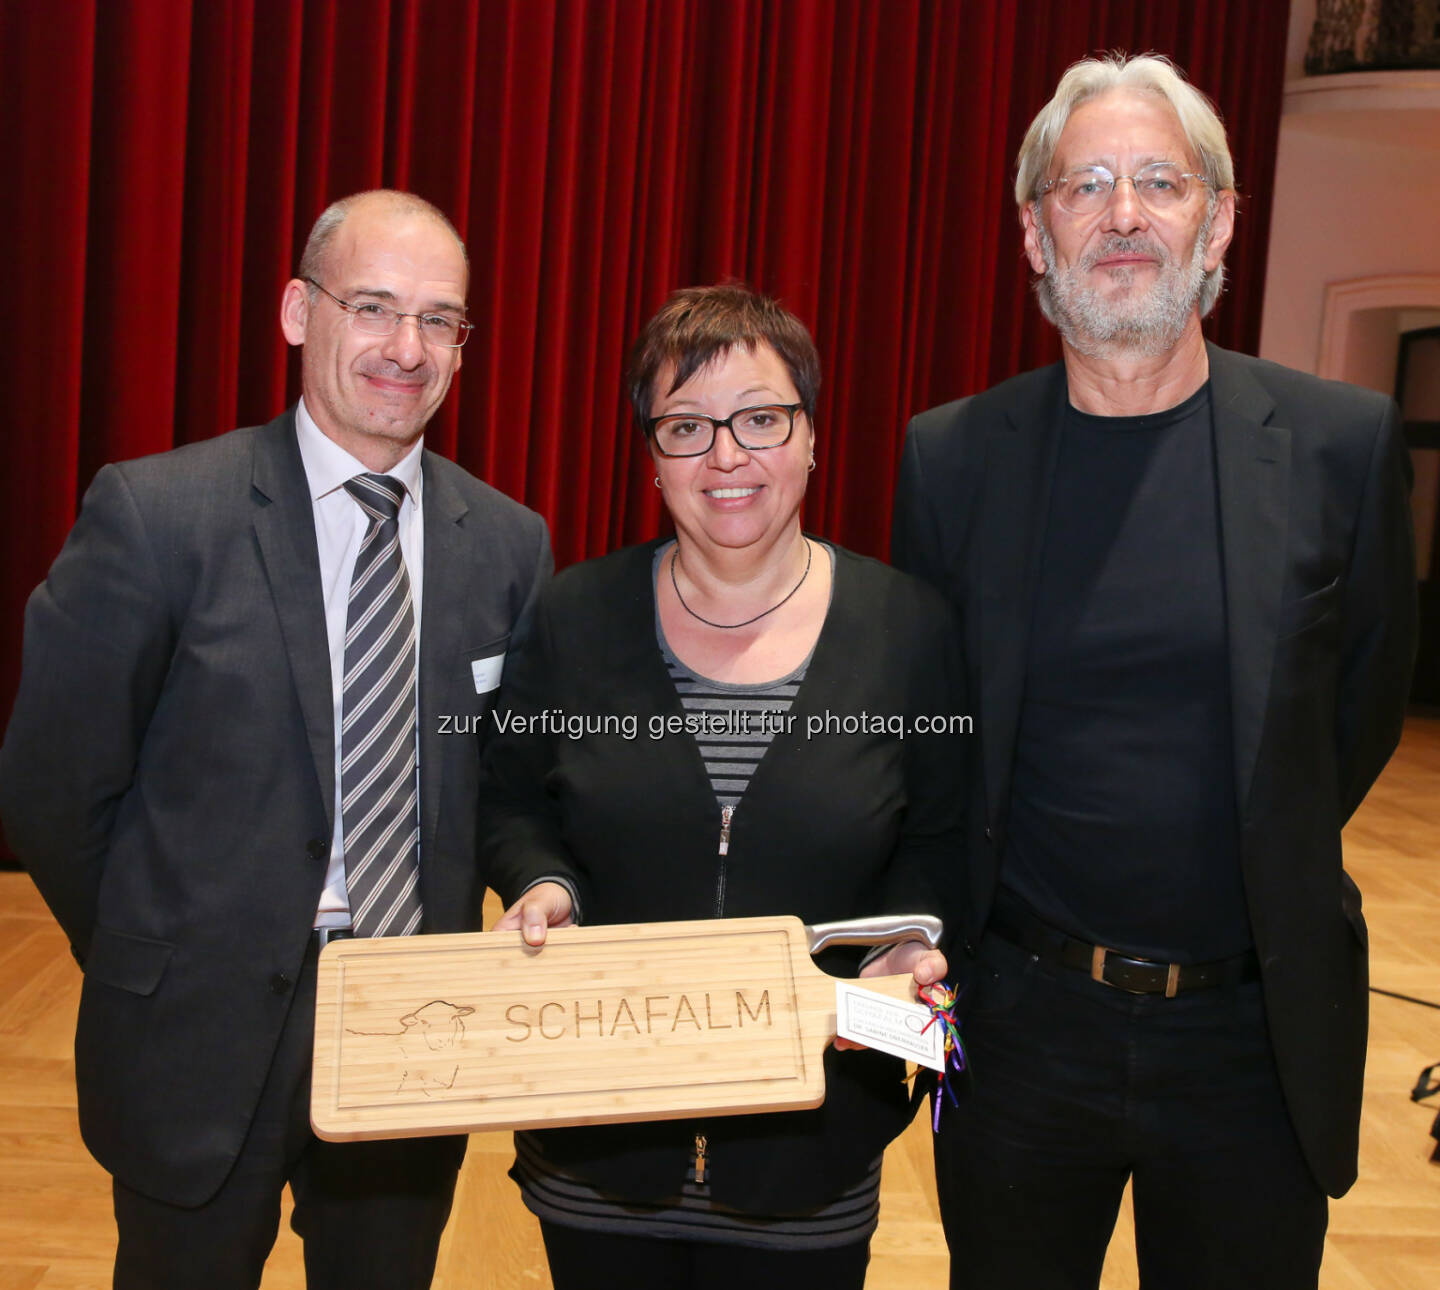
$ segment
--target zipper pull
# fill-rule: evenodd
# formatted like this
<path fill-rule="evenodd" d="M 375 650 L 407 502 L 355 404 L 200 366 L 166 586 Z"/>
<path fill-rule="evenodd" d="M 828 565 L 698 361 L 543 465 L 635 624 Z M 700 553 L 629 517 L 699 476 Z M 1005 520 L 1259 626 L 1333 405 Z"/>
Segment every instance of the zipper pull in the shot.
<path fill-rule="evenodd" d="M 707 1139 L 704 1135 L 696 1134 L 694 1139 L 695 1151 L 694 1177 L 697 1184 L 705 1183 Z"/>
<path fill-rule="evenodd" d="M 721 819 L 721 828 L 718 854 L 722 856 L 728 855 L 732 818 L 736 807 L 732 804 L 722 808 Z"/>

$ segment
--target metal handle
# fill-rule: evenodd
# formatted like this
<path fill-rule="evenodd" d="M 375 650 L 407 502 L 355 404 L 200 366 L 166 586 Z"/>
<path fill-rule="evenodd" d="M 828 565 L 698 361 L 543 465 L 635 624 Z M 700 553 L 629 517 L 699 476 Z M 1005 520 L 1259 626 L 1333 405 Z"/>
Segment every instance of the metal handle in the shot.
<path fill-rule="evenodd" d="M 832 945 L 878 946 L 897 943 L 907 940 L 922 940 L 932 949 L 938 948 L 943 930 L 943 923 L 937 916 L 918 914 L 901 915 L 891 914 L 824 923 L 804 927 L 811 956 Z"/>

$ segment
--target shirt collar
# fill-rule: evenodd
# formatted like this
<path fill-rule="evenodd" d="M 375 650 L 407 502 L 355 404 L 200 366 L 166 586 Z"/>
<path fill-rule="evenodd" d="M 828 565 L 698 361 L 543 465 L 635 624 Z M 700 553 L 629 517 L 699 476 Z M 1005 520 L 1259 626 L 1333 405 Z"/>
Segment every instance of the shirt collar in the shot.
<path fill-rule="evenodd" d="M 296 423 L 298 444 L 312 500 L 317 501 L 343 487 L 346 482 L 358 474 L 374 473 L 320 430 L 309 413 L 302 397 L 296 409 Z M 418 506 L 421 500 L 423 435 L 401 461 L 385 474 L 398 480 L 405 489 L 413 505 Z"/>

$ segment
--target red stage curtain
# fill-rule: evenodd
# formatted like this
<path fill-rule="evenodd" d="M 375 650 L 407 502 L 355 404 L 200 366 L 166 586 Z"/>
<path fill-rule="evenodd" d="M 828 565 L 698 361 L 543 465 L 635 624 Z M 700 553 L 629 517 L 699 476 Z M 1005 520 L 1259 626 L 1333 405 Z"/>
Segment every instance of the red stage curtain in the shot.
<path fill-rule="evenodd" d="M 64 0 L 0 0 L 0 105 L 11 136 L 12 196 L 0 218 L 8 229 L 11 414 L 5 442 L 10 504 L 0 509 L 0 714 L 7 712 L 17 678 L 22 604 L 68 532 L 81 494 L 99 465 L 268 419 L 296 395 L 296 370 L 277 328 L 278 298 L 315 214 L 335 196 L 380 184 L 419 191 L 451 214 L 470 245 L 472 335 L 460 379 L 429 435 L 430 444 L 548 517 L 561 564 L 652 535 L 661 521 L 658 495 L 621 398 L 620 367 L 632 334 L 673 287 L 737 277 L 780 297 L 816 330 L 825 369 L 807 524 L 857 550 L 884 555 L 899 442 L 908 415 L 1056 357 L 1059 348 L 1029 299 L 1011 186 L 1023 128 L 1071 60 L 1108 48 L 1167 52 L 1219 103 L 1231 130 L 1245 206 L 1229 261 L 1232 286 L 1211 328 L 1219 342 L 1253 353 L 1258 336 L 1288 5 L 1244 0 L 970 0 Z"/>

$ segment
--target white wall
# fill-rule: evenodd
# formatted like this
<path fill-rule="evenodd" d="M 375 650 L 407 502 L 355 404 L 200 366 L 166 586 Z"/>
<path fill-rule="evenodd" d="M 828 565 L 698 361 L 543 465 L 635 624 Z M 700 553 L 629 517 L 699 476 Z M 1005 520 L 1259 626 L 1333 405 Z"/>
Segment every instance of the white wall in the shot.
<path fill-rule="evenodd" d="M 1287 83 L 1296 80 L 1304 75 L 1304 57 L 1318 7 L 1318 0 L 1291 0 L 1287 45 L 1285 76 Z"/>
<path fill-rule="evenodd" d="M 1389 275 L 1440 275 L 1440 72 L 1396 73 L 1303 78 L 1303 60 L 1317 0 L 1293 0 L 1287 49 L 1287 91 L 1279 138 L 1260 347 L 1261 356 L 1307 371 L 1317 371 L 1326 289 L 1331 283 Z M 1394 370 L 1394 342 L 1381 334 L 1388 326 L 1377 319 L 1356 329 L 1361 351 L 1346 362 L 1346 378 L 1391 390 Z M 1433 300 L 1413 300 L 1415 306 L 1440 304 Z"/>
<path fill-rule="evenodd" d="M 1440 150 L 1322 135 L 1287 120 L 1281 127 L 1260 346 L 1260 355 L 1302 370 L 1317 370 L 1325 291 L 1328 283 L 1386 275 L 1440 275 Z M 1394 376 L 1393 341 L 1387 369 Z"/>

